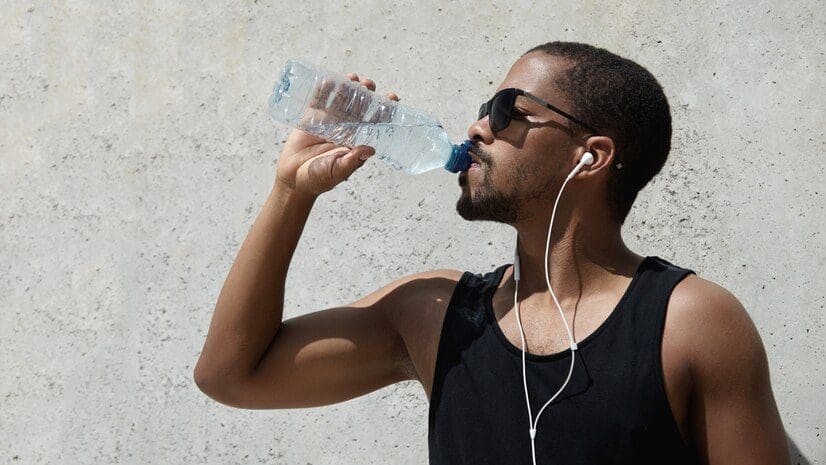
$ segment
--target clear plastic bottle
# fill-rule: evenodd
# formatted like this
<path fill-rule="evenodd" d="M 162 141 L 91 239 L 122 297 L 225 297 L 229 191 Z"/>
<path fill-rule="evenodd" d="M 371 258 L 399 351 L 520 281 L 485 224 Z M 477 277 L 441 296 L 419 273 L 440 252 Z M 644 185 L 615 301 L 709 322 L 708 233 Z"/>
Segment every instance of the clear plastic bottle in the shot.
<path fill-rule="evenodd" d="M 430 115 L 420 110 L 403 105 L 371 91 L 357 82 L 351 81 L 341 73 L 334 73 L 299 59 L 292 59 L 286 63 L 269 100 L 269 112 L 275 120 L 300 129 L 334 143 L 347 146 L 366 145 L 372 146 L 376 152 L 374 156 L 386 162 L 394 168 L 410 174 L 416 174 L 442 167 L 453 173 L 467 170 L 472 162 L 467 153 L 470 141 L 466 141 L 459 145 L 453 144 L 438 121 Z"/>

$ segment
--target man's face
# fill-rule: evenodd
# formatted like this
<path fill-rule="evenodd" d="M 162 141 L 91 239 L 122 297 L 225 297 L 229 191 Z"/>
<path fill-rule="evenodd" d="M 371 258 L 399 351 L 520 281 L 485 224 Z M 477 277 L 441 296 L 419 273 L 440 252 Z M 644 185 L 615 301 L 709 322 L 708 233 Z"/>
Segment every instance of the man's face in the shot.
<path fill-rule="evenodd" d="M 512 225 L 529 218 L 536 211 L 549 211 L 550 207 L 543 209 L 543 206 L 550 205 L 569 170 L 571 157 L 577 143 L 565 118 L 523 96 L 517 96 L 511 124 L 494 135 L 491 131 L 488 116 L 471 124 L 467 135 L 475 144 L 471 149 L 480 162 L 480 166 L 461 173 L 458 179 L 463 191 L 456 205 L 458 214 L 468 221 L 481 220 L 494 221 Z M 569 112 L 574 110 L 553 83 L 554 76 L 567 65 L 562 59 L 539 52 L 532 52 L 516 61 L 496 91 L 512 87 L 523 89 Z"/>

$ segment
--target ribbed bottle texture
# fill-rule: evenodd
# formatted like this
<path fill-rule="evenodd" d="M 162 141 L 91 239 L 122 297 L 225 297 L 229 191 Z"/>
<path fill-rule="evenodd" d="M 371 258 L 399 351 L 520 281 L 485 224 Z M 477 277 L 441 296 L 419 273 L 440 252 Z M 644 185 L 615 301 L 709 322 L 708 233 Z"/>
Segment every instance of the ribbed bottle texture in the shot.
<path fill-rule="evenodd" d="M 410 174 L 416 174 L 443 167 L 452 172 L 465 171 L 472 162 L 467 154 L 469 140 L 458 146 L 452 143 L 439 122 L 426 112 L 393 101 L 371 91 L 357 82 L 351 81 L 341 74 L 328 71 L 302 60 L 293 59 L 286 63 L 269 100 L 269 112 L 275 120 L 318 136 L 336 144 L 348 146 L 371 145 L 376 151 L 374 156 L 384 161 L 394 168 Z"/>

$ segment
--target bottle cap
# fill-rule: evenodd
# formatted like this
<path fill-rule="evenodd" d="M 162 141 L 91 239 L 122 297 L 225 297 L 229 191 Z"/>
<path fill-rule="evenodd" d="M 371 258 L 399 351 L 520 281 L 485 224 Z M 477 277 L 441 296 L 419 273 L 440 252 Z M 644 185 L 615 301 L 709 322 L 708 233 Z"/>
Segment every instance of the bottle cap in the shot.
<path fill-rule="evenodd" d="M 447 170 L 454 173 L 468 170 L 473 161 L 468 154 L 468 150 L 471 145 L 471 140 L 465 140 L 461 145 L 453 145 L 452 152 L 450 158 L 444 167 Z"/>

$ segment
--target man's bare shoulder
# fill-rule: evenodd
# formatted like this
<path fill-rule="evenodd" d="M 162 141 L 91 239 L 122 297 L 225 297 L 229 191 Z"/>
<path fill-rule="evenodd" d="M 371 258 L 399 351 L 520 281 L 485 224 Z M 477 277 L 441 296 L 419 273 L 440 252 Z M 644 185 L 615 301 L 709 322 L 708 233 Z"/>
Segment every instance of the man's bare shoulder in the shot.
<path fill-rule="evenodd" d="M 670 298 L 665 331 L 670 346 L 677 348 L 684 354 L 685 362 L 689 363 L 693 380 L 717 374 L 724 368 L 732 371 L 753 369 L 765 362 L 765 352 L 757 329 L 747 311 L 738 299 L 728 290 L 716 283 L 693 274 L 687 276 L 677 284 Z"/>
<path fill-rule="evenodd" d="M 445 309 L 457 284 L 463 275 L 462 271 L 451 269 L 436 269 L 416 273 L 405 276 L 395 281 L 394 286 L 399 295 L 394 301 L 397 305 L 387 309 L 388 317 L 402 334 L 420 326 L 420 322 L 434 312 L 439 312 Z"/>
<path fill-rule="evenodd" d="M 783 426 L 773 394 L 766 351 L 757 328 L 741 302 L 728 290 L 717 284 L 694 275 L 689 275 L 676 286 L 670 299 L 664 336 L 664 346 L 690 373 L 690 404 L 688 422 L 693 442 L 703 463 L 788 463 L 789 454 Z"/>
<path fill-rule="evenodd" d="M 405 342 L 409 357 L 411 378 L 419 380 L 425 386 L 430 377 L 438 346 L 438 339 L 444 315 L 453 293 L 464 272 L 459 270 L 442 268 L 412 274 L 399 279 L 394 284 L 398 296 L 394 300 L 395 306 L 385 309 L 389 321 Z"/>
<path fill-rule="evenodd" d="M 411 274 L 398 279 L 397 283 L 410 287 L 415 287 L 419 290 L 429 291 L 443 291 L 445 286 L 450 287 L 458 282 L 464 273 L 458 270 L 445 268 L 439 269 L 427 270 Z"/>

